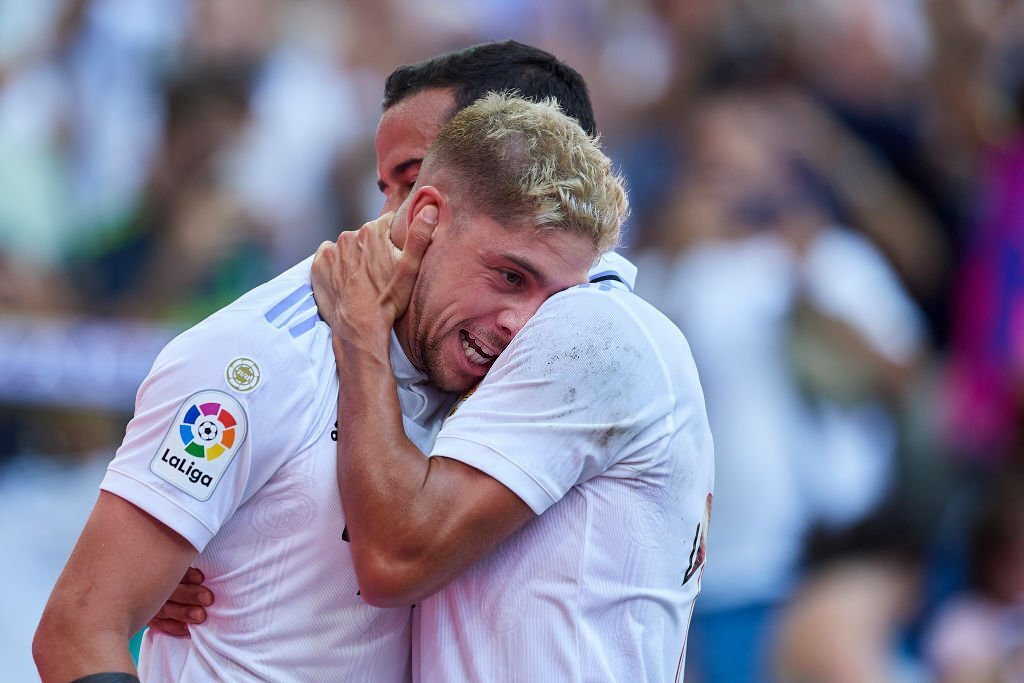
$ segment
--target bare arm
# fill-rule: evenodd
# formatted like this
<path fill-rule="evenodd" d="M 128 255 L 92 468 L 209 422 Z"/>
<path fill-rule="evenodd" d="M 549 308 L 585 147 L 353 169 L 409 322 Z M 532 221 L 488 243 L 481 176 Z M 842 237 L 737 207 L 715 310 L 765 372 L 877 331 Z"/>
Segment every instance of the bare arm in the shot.
<path fill-rule="evenodd" d="M 365 349 L 336 340 L 340 379 L 338 453 L 338 483 L 351 539 L 354 563 L 363 596 L 368 603 L 383 607 L 410 604 L 435 592 L 533 517 L 533 511 L 515 494 L 493 478 L 457 460 L 424 456 L 405 434 L 388 355 L 388 336 L 380 333 L 376 349 L 371 349 L 364 333 Z"/>
<path fill-rule="evenodd" d="M 354 563 L 363 599 L 376 606 L 406 605 L 432 594 L 533 517 L 533 512 L 520 498 L 495 479 L 463 463 L 445 458 L 427 458 L 405 435 L 389 353 L 390 329 L 407 304 L 421 256 L 429 243 L 433 226 L 418 215 L 410 226 L 405 250 L 396 258 L 384 224 L 344 235 L 337 245 L 323 245 L 314 264 L 314 289 L 322 314 L 332 324 L 340 384 L 338 434 L 338 484 L 350 537 Z"/>
<path fill-rule="evenodd" d="M 132 504 L 112 494 L 101 491 L 98 501 L 48 601 L 33 641 L 33 655 L 43 681 L 63 682 L 99 672 L 135 672 L 134 665 L 128 650 L 128 641 L 157 611 L 174 589 L 196 554 L 195 550 L 185 539 Z"/>

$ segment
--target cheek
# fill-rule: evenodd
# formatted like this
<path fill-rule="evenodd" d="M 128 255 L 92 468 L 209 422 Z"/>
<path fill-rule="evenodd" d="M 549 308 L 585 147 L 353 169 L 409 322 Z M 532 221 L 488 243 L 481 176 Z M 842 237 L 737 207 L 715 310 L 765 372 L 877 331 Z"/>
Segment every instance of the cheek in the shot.
<path fill-rule="evenodd" d="M 484 284 L 474 286 L 470 285 L 462 287 L 458 293 L 455 301 L 463 318 L 467 320 L 474 320 L 480 322 L 486 322 L 495 320 L 503 309 L 509 307 L 510 302 L 495 293 L 492 288 Z"/>
<path fill-rule="evenodd" d="M 443 329 L 438 331 L 449 332 L 454 328 L 491 318 L 494 313 L 493 300 L 477 288 L 461 283 L 452 283 L 438 283 L 438 290 L 432 291 L 433 303 L 428 324 L 434 324 Z"/>

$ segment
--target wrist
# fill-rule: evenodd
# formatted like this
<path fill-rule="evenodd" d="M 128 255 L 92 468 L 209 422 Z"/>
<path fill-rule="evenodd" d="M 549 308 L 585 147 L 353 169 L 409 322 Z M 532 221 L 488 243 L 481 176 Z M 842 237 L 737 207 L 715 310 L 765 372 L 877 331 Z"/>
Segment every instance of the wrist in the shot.
<path fill-rule="evenodd" d="M 376 372 L 382 369 L 390 370 L 390 330 L 380 319 L 375 320 L 364 320 L 355 325 L 353 321 L 345 321 L 332 328 L 332 345 L 338 365 L 339 373 L 344 372 L 350 373 L 364 368 Z"/>

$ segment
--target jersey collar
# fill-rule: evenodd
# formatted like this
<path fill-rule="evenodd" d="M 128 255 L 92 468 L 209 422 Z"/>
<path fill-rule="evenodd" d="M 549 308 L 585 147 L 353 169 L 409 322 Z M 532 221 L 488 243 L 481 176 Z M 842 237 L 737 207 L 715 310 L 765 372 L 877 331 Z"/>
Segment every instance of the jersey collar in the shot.
<path fill-rule="evenodd" d="M 429 381 L 427 375 L 416 368 L 408 358 L 401 346 L 394 330 L 392 329 L 390 337 L 390 355 L 391 363 L 394 375 L 399 385 L 403 387 L 407 387 L 418 384 L 426 383 Z"/>
<path fill-rule="evenodd" d="M 431 384 L 427 375 L 416 368 L 407 357 L 398 340 L 393 329 L 391 333 L 390 354 L 392 368 L 399 390 L 399 401 L 404 416 L 423 426 L 429 425 L 436 429 L 440 424 L 440 418 L 444 416 L 455 399 L 456 395 L 441 391 Z"/>

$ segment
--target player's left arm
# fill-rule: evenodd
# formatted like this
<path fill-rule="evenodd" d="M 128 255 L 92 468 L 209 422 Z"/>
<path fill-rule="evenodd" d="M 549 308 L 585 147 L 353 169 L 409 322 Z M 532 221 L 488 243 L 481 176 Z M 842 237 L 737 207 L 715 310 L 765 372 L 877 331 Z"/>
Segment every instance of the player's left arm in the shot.
<path fill-rule="evenodd" d="M 159 608 L 196 555 L 196 550 L 188 541 L 165 525 L 124 499 L 102 490 L 96 505 L 48 601 L 33 641 L 33 654 L 42 680 L 62 683 L 88 675 L 109 672 L 136 673 L 128 648 L 129 640 Z"/>

